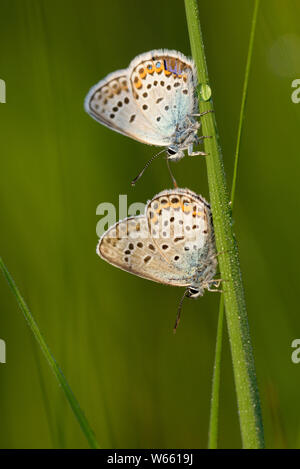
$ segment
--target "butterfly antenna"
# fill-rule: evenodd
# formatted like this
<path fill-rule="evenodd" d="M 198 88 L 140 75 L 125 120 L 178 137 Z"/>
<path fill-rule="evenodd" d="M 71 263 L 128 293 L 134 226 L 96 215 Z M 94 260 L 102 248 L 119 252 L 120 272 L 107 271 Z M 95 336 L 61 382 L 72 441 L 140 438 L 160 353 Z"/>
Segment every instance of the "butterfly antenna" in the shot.
<path fill-rule="evenodd" d="M 140 178 L 148 167 L 153 161 L 156 158 L 162 153 L 165 152 L 165 148 L 150 158 L 141 171 L 137 176 L 138 177 L 135 177 L 131 183 L 131 184 L 133 187 Z"/>
<path fill-rule="evenodd" d="M 168 157 L 166 160 L 167 164 L 167 167 L 173 183 L 173 185 L 175 189 L 179 187 L 178 186 L 175 178 L 171 170 L 169 162 L 169 161 Z"/>
<path fill-rule="evenodd" d="M 174 334 L 175 334 L 180 321 L 181 312 L 182 308 L 183 300 L 184 302 L 185 297 L 187 297 L 189 293 L 189 289 L 187 289 L 184 293 L 184 294 L 181 299 L 179 304 L 176 319 L 175 324 L 173 330 Z"/>

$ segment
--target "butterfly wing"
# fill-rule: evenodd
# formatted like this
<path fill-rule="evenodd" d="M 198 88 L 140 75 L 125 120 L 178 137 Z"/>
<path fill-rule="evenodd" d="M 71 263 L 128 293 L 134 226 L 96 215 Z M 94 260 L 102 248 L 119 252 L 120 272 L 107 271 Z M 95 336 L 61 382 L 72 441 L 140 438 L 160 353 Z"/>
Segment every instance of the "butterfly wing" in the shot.
<path fill-rule="evenodd" d="M 168 146 L 174 143 L 174 136 L 179 125 L 185 122 L 187 116 L 197 111 L 197 100 L 195 96 L 195 88 L 197 83 L 195 66 L 193 61 L 176 51 L 156 50 L 136 56 L 127 69 L 117 71 L 112 73 L 91 88 L 85 100 L 85 110 L 96 120 L 106 126 L 120 133 L 147 144 L 161 146 Z"/>
<path fill-rule="evenodd" d="M 128 74 L 133 94 L 141 111 L 152 126 L 156 129 L 157 140 L 161 139 L 159 144 L 167 146 L 174 143 L 174 136 L 179 126 L 184 125 L 187 117 L 194 113 L 198 112 L 197 99 L 195 93 L 197 82 L 197 76 L 194 62 L 178 52 L 161 49 L 148 52 L 137 56 L 131 63 L 128 70 Z"/>
<path fill-rule="evenodd" d="M 182 273 L 180 269 L 168 263 L 164 257 L 160 253 L 152 239 L 149 233 L 147 220 L 145 216 L 136 216 L 120 221 L 106 231 L 99 241 L 97 248 L 97 252 L 102 259 L 121 269 L 139 276 L 157 282 L 177 286 L 185 286 L 186 282 L 182 278 Z"/>
<path fill-rule="evenodd" d="M 107 127 L 141 142 L 148 144 L 159 145 L 164 145 L 164 142 L 153 127 L 151 122 L 143 115 L 132 92 L 132 88 L 128 76 L 127 69 L 114 72 L 109 75 L 94 86 L 90 90 L 86 97 L 84 106 L 87 113 L 97 121 Z"/>
<path fill-rule="evenodd" d="M 175 189 L 161 192 L 150 201 L 146 208 L 146 215 L 148 222 L 148 226 L 153 240 L 160 253 L 168 260 L 170 266 L 180 268 L 182 272 L 182 277 L 188 284 L 192 282 L 193 277 L 208 265 L 208 263 L 213 263 L 213 271 L 216 263 L 215 255 L 214 235 L 210 207 L 204 198 L 186 189 Z"/>

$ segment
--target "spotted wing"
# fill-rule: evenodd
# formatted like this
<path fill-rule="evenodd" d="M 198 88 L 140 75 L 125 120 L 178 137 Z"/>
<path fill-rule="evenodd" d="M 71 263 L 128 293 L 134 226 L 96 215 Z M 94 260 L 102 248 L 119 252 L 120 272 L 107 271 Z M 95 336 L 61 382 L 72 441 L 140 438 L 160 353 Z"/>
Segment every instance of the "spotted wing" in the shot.
<path fill-rule="evenodd" d="M 85 99 L 85 109 L 88 114 L 100 123 L 120 133 L 147 144 L 160 145 L 164 145 L 163 141 L 156 131 L 151 122 L 144 115 L 137 103 L 136 97 L 134 97 L 128 76 L 127 69 L 111 73 L 108 76 L 92 87 Z"/>
<path fill-rule="evenodd" d="M 134 59 L 129 66 L 128 73 L 132 92 L 141 111 L 152 127 L 156 129 L 157 135 L 157 139 L 161 139 L 161 145 L 170 145 L 175 142 L 174 137 L 179 126 L 184 126 L 187 120 L 187 117 L 194 113 L 198 112 L 196 93 L 197 78 L 196 69 L 193 61 L 189 59 L 179 52 L 166 50 L 161 49 L 152 51 L 142 54 Z"/>
<path fill-rule="evenodd" d="M 214 256 L 215 252 L 214 235 L 209 204 L 200 196 L 186 189 L 175 189 L 161 192 L 150 201 L 146 208 L 146 214 L 148 221 L 148 225 L 151 236 L 157 248 L 172 267 L 180 268 L 182 272 L 182 278 L 189 282 L 195 274 L 205 268 L 211 262 L 214 272 L 216 261 Z"/>
<path fill-rule="evenodd" d="M 170 264 L 161 253 L 152 239 L 149 233 L 147 220 L 145 216 L 136 216 L 120 221 L 106 231 L 99 241 L 97 248 L 97 252 L 102 259 L 121 269 L 147 279 L 164 284 L 176 286 L 183 286 L 187 285 L 186 281 L 182 279 L 182 271 L 175 265 Z"/>

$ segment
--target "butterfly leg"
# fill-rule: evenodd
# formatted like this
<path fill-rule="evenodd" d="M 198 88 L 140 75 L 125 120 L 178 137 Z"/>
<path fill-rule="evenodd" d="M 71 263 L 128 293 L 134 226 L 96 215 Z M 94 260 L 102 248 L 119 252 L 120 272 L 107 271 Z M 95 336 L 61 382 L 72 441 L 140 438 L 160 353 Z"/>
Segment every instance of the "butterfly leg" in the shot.
<path fill-rule="evenodd" d="M 188 147 L 188 155 L 191 156 L 199 156 L 197 155 L 207 156 L 208 154 L 204 152 L 198 151 L 194 152 L 193 149 L 193 144 L 190 144 Z"/>
<path fill-rule="evenodd" d="M 200 117 L 206 115 L 206 114 L 214 112 L 213 110 L 209 110 L 205 111 L 201 113 L 191 114 L 192 117 Z"/>
<path fill-rule="evenodd" d="M 212 259 L 213 259 L 225 253 L 227 253 L 230 251 L 228 250 L 224 250 L 222 251 L 221 251 L 211 256 L 210 256 L 209 260 Z"/>
<path fill-rule="evenodd" d="M 175 178 L 171 170 L 169 162 L 169 161 L 168 157 L 166 160 L 169 173 L 173 183 L 174 188 L 178 188 L 178 186 Z"/>
<path fill-rule="evenodd" d="M 214 279 L 210 282 L 208 282 L 213 284 L 217 287 L 215 288 L 219 288 L 221 283 L 221 282 L 225 282 L 227 280 L 221 279 Z"/>
<path fill-rule="evenodd" d="M 197 136 L 197 143 L 201 143 L 201 139 L 202 140 L 206 138 L 212 138 L 212 136 L 207 136 L 201 135 L 203 136 L 198 137 L 200 136 Z"/>
<path fill-rule="evenodd" d="M 211 281 L 207 282 L 207 289 L 208 291 L 217 292 L 223 292 L 223 290 L 219 289 L 221 282 L 226 282 L 226 280 L 224 279 L 212 279 Z M 217 288 L 213 288 L 209 285 L 212 284 L 212 286 L 216 287 Z"/>
<path fill-rule="evenodd" d="M 216 289 L 208 287 L 207 290 L 211 292 L 219 292 L 223 293 L 223 290 L 220 289 Z"/>

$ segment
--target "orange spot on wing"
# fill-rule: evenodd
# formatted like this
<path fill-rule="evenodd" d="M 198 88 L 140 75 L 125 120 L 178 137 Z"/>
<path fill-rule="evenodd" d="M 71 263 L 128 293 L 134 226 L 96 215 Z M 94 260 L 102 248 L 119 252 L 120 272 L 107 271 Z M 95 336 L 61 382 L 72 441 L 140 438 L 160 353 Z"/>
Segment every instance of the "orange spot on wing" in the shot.
<path fill-rule="evenodd" d="M 139 79 L 135 84 L 135 86 L 138 90 L 139 89 L 142 87 L 142 83 Z"/>
<path fill-rule="evenodd" d="M 145 78 L 148 72 L 147 69 L 144 69 L 142 73 L 140 71 L 140 78 L 143 79 Z"/>
<path fill-rule="evenodd" d="M 194 218 L 197 214 L 198 217 L 203 217 L 204 216 L 204 212 L 202 211 L 198 211 L 200 212 L 193 211 L 193 214 Z"/>
<path fill-rule="evenodd" d="M 182 211 L 189 213 L 192 209 L 191 205 L 186 205 L 182 204 Z"/>

